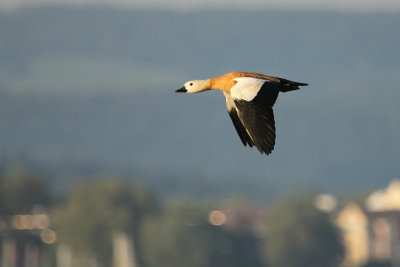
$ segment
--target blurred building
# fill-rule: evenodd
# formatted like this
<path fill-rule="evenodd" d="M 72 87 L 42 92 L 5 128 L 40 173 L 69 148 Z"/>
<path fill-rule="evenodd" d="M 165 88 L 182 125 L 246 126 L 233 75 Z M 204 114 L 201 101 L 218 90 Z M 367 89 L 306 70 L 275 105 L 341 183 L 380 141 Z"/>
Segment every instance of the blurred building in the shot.
<path fill-rule="evenodd" d="M 32 267 L 51 266 L 51 260 L 46 253 L 50 245 L 54 244 L 56 240 L 56 233 L 51 228 L 50 219 L 45 209 L 40 206 L 35 206 L 31 214 L 20 214 L 5 216 L 0 216 L 0 267 Z"/>
<path fill-rule="evenodd" d="M 346 267 L 360 266 L 369 261 L 386 261 L 391 262 L 393 266 L 400 266 L 400 180 L 393 180 L 386 189 L 373 192 L 367 199 L 363 207 L 355 203 L 350 203 L 343 208 L 338 215 L 337 220 L 337 224 L 343 233 L 343 240 L 346 251 L 346 255 L 343 264 Z"/>

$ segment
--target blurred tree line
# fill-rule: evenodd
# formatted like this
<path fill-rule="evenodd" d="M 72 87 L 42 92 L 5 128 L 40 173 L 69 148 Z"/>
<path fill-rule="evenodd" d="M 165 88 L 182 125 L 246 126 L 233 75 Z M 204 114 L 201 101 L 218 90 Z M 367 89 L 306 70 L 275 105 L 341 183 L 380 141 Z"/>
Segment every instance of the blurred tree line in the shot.
<path fill-rule="evenodd" d="M 329 215 L 315 208 L 311 198 L 307 196 L 290 198 L 279 201 L 268 209 L 265 216 L 249 227 L 229 227 L 230 216 L 226 217 L 226 223 L 216 224 L 210 223 L 210 210 L 221 208 L 219 204 L 211 203 L 203 204 L 187 201 L 176 201 L 172 203 L 160 203 L 155 196 L 145 189 L 119 177 L 110 176 L 74 185 L 63 198 L 52 196 L 52 191 L 45 180 L 36 174 L 24 171 L 18 171 L 0 176 L 0 221 L 9 216 L 20 214 L 32 214 L 32 209 L 39 205 L 49 212 L 52 226 L 57 234 L 57 241 L 53 244 L 44 244 L 30 231 L 18 231 L 25 235 L 20 241 L 20 251 L 22 256 L 24 242 L 33 237 L 46 253 L 46 264 L 40 266 L 57 266 L 57 247 L 67 247 L 73 257 L 80 260 L 74 261 L 72 266 L 89 266 L 88 261 L 94 266 L 116 266 L 114 243 L 117 233 L 124 233 L 132 242 L 132 253 L 135 265 L 147 267 L 166 266 L 221 266 L 252 266 L 256 267 L 295 266 L 338 266 L 344 253 L 339 234 Z M 0 230 L 0 241 L 11 231 Z M 20 258 L 18 267 L 24 264 Z M 236 210 L 233 203 L 230 209 Z"/>

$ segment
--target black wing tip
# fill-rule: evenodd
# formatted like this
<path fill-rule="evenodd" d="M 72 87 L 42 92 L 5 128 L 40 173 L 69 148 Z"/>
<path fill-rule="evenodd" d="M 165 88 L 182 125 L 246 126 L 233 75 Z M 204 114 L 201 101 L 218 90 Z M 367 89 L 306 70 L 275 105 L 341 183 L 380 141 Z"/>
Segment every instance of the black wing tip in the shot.
<path fill-rule="evenodd" d="M 264 151 L 260 152 L 262 156 L 264 153 L 267 157 L 268 156 L 273 152 L 273 148 L 268 150 L 262 150 Z"/>
<path fill-rule="evenodd" d="M 271 143 L 273 144 L 269 144 L 257 145 L 256 146 L 261 155 L 265 154 L 266 156 L 270 155 L 273 151 L 275 146 L 275 143 Z"/>
<path fill-rule="evenodd" d="M 253 143 L 245 128 L 241 122 L 235 109 L 231 109 L 233 110 L 228 111 L 229 116 L 230 116 L 233 123 L 234 127 L 236 130 L 240 139 L 244 146 L 247 146 L 247 144 L 251 147 L 253 147 Z"/>

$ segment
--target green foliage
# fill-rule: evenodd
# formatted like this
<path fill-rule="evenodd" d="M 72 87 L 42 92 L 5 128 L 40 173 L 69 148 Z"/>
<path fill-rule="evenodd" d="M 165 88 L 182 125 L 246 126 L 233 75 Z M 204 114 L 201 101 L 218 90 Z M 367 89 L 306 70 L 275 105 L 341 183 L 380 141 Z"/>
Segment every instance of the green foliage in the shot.
<path fill-rule="evenodd" d="M 45 180 L 33 173 L 20 169 L 18 169 L 6 176 L 0 183 L 0 200 L 2 203 L 0 206 L 0 211 L 5 215 L 28 213 L 31 213 L 34 206 L 37 205 L 48 206 L 50 202 L 49 190 Z"/>
<path fill-rule="evenodd" d="M 155 201 L 149 193 L 141 188 L 135 187 L 120 181 L 108 179 L 100 182 L 91 182 L 76 186 L 72 191 L 65 205 L 57 210 L 54 216 L 61 243 L 68 244 L 76 255 L 95 255 L 101 262 L 110 263 L 112 254 L 112 236 L 115 231 L 121 231 L 130 234 L 135 240 L 139 229 L 142 218 L 145 214 L 152 211 L 155 207 Z"/>
<path fill-rule="evenodd" d="M 343 254 L 343 248 L 340 241 L 339 232 L 332 223 L 328 215 L 317 210 L 314 206 L 311 198 L 305 197 L 296 197 L 281 202 L 273 208 L 269 214 L 267 222 L 268 232 L 266 238 L 265 253 L 268 261 L 271 267 L 279 266 L 292 267 L 304 267 L 337 266 Z"/>
<path fill-rule="evenodd" d="M 257 241 L 250 233 L 241 233 L 230 231 L 222 226 L 216 226 L 212 225 L 207 221 L 208 215 L 208 210 L 203 207 L 180 204 L 168 208 L 160 215 L 147 220 L 142 232 L 143 237 L 142 242 L 145 266 L 152 267 L 162 266 L 167 267 L 183 266 L 200 267 L 210 266 L 227 267 L 252 266 L 256 267 L 261 266 L 261 261 L 256 248 Z"/>

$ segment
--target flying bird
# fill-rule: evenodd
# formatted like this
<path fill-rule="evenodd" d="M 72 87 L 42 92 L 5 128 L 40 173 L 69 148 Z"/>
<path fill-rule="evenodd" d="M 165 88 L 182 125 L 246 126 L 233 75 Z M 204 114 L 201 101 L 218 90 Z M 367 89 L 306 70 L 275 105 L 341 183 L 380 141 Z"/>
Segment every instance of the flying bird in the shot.
<path fill-rule="evenodd" d="M 299 86 L 305 86 L 309 84 L 296 82 L 281 78 L 250 72 L 231 72 L 220 77 L 203 80 L 194 80 L 186 82 L 183 87 L 175 91 L 185 93 L 197 93 L 208 90 L 218 90 L 222 91 L 225 97 L 228 112 L 236 130 L 244 146 L 256 147 L 262 155 L 264 153 L 267 155 L 271 153 L 275 145 L 276 133 L 273 109 L 272 108 L 278 96 L 279 92 L 286 92 L 300 89 Z"/>

